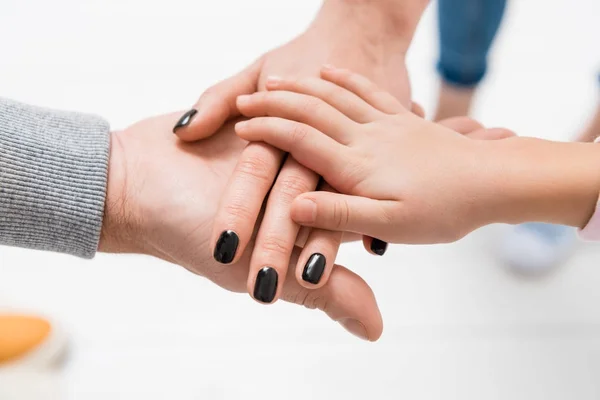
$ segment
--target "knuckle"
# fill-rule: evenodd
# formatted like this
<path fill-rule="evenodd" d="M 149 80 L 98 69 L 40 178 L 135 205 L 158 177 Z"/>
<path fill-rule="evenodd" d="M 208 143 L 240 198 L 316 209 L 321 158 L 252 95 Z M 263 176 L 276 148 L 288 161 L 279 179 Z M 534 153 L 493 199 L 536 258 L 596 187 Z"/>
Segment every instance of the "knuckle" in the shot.
<path fill-rule="evenodd" d="M 249 178 L 261 185 L 270 185 L 275 175 L 271 173 L 272 167 L 268 161 L 259 155 L 251 154 L 242 158 L 238 163 L 236 167 L 236 175 L 241 175 L 244 179 Z"/>
<path fill-rule="evenodd" d="M 317 309 L 327 311 L 328 305 L 328 299 L 324 296 L 318 292 L 314 291 L 311 291 L 304 297 L 302 305 L 306 308 L 311 309 Z"/>
<path fill-rule="evenodd" d="M 341 199 L 333 203 L 332 208 L 332 220 L 333 224 L 336 229 L 341 229 L 347 226 L 349 222 L 350 218 L 350 212 L 348 203 L 345 199 Z"/>
<path fill-rule="evenodd" d="M 279 199 L 287 204 L 291 204 L 296 197 L 301 194 L 309 191 L 313 189 L 306 180 L 301 177 L 297 175 L 290 175 L 281 177 L 278 181 L 274 192 Z"/>
<path fill-rule="evenodd" d="M 323 103 L 319 99 L 312 97 L 308 97 L 302 101 L 300 107 L 300 111 L 301 109 L 302 113 L 309 114 L 316 114 L 320 113 L 323 107 Z"/>
<path fill-rule="evenodd" d="M 393 224 L 397 225 L 400 221 L 402 217 L 400 210 L 396 207 L 392 205 L 388 205 L 387 203 L 383 202 L 378 202 L 380 210 L 378 214 L 379 218 L 379 223 L 383 225 L 389 225 Z"/>
<path fill-rule="evenodd" d="M 210 98 L 213 97 L 217 97 L 218 87 L 219 86 L 215 85 L 208 88 L 202 93 L 201 98 L 202 99 Z"/>
<path fill-rule="evenodd" d="M 303 306 L 309 309 L 318 309 L 327 312 L 329 309 L 329 298 L 323 294 L 320 290 L 311 290 L 303 288 L 294 293 L 284 294 L 282 297 L 287 301 L 299 305 Z"/>
<path fill-rule="evenodd" d="M 227 215 L 229 219 L 233 219 L 237 221 L 252 221 L 254 218 L 254 214 L 250 207 L 242 201 L 242 199 L 236 199 L 234 202 L 228 203 L 223 206 L 223 212 Z"/>
<path fill-rule="evenodd" d="M 265 237 L 261 244 L 261 247 L 264 252 L 281 256 L 287 256 L 291 253 L 292 249 L 293 243 L 288 243 L 284 238 L 274 235 L 269 235 Z"/>
<path fill-rule="evenodd" d="M 293 123 L 290 127 L 290 137 L 293 143 L 297 144 L 305 140 L 308 134 L 308 127 L 302 124 L 298 123 Z"/>
<path fill-rule="evenodd" d="M 348 162 L 340 171 L 334 182 L 335 186 L 340 188 L 345 192 L 352 192 L 364 178 L 365 172 L 365 168 L 363 163 Z"/>

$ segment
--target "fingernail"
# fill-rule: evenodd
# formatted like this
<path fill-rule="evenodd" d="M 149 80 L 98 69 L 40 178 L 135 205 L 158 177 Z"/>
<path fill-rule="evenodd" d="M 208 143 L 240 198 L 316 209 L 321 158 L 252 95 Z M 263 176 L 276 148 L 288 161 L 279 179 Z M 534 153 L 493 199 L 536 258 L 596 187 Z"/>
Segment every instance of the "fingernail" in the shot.
<path fill-rule="evenodd" d="M 357 320 L 350 318 L 345 318 L 338 321 L 345 329 L 354 335 L 364 340 L 369 340 L 365 326 Z"/>
<path fill-rule="evenodd" d="M 303 280 L 312 284 L 318 284 L 322 276 L 325 269 L 326 264 L 326 260 L 325 256 L 319 253 L 313 253 L 310 257 L 305 265 L 302 275 Z"/>
<path fill-rule="evenodd" d="M 240 121 L 235 124 L 235 128 L 236 132 L 242 131 L 247 125 L 247 121 Z"/>
<path fill-rule="evenodd" d="M 274 268 L 270 267 L 263 267 L 258 273 L 255 284 L 254 293 L 254 298 L 259 301 L 265 303 L 271 303 L 275 296 L 277 288 L 278 280 L 278 276 L 277 272 Z"/>
<path fill-rule="evenodd" d="M 228 264 L 232 262 L 235 257 L 237 249 L 239 242 L 239 237 L 234 231 L 230 230 L 226 230 L 221 233 L 217 242 L 215 246 L 213 256 L 216 261 L 223 264 Z"/>
<path fill-rule="evenodd" d="M 331 70 L 335 69 L 335 66 L 331 64 L 325 64 L 321 67 L 325 70 Z"/>
<path fill-rule="evenodd" d="M 376 254 L 376 255 L 383 256 L 387 250 L 388 244 L 387 242 L 374 238 L 373 237 L 370 248 L 372 252 Z"/>
<path fill-rule="evenodd" d="M 190 110 L 183 114 L 179 120 L 178 120 L 173 129 L 173 133 L 174 133 L 179 129 L 188 125 L 196 114 L 197 114 L 197 110 L 195 109 L 190 109 Z"/>
<path fill-rule="evenodd" d="M 250 100 L 251 95 L 241 95 L 237 97 L 237 102 L 239 105 L 248 104 Z"/>
<path fill-rule="evenodd" d="M 297 200 L 296 207 L 293 207 L 294 213 L 293 211 L 292 217 L 297 223 L 304 224 L 311 224 L 316 221 L 317 213 L 317 204 L 313 200 L 306 198 Z"/>

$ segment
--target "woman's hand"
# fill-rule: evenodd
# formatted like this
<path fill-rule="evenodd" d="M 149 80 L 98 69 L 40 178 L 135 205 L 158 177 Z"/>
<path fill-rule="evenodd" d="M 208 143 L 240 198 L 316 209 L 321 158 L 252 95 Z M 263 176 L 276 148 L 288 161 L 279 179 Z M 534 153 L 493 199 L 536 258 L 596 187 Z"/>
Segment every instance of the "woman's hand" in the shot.
<path fill-rule="evenodd" d="M 228 266 L 213 261 L 210 237 L 219 200 L 238 160 L 247 143 L 234 135 L 233 124 L 226 125 L 210 139 L 194 143 L 184 143 L 171 134 L 171 127 L 180 114 L 170 114 L 142 121 L 121 132 L 112 133 L 107 199 L 99 251 L 148 254 L 182 266 L 195 273 L 206 277 L 225 289 L 237 292 L 245 291 L 251 255 L 254 243 L 252 238 L 236 265 Z M 310 308 L 319 308 L 356 335 L 369 340 L 377 340 L 382 332 L 382 320 L 373 293 L 364 280 L 344 267 L 335 266 L 328 284 L 317 290 L 308 290 L 298 284 L 291 276 L 281 282 L 283 299 Z M 291 269 L 295 266 L 300 251 L 297 247 L 292 253 Z"/>

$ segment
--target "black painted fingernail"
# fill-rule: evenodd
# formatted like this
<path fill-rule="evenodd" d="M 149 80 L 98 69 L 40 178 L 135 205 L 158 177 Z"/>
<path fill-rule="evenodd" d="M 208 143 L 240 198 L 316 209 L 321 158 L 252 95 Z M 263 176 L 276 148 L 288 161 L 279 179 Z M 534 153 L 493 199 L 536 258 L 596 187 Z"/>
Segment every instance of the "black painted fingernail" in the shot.
<path fill-rule="evenodd" d="M 310 256 L 304 268 L 302 275 L 303 280 L 312 284 L 318 284 L 322 276 L 325 269 L 326 264 L 326 260 L 325 256 L 319 253 L 315 253 Z"/>
<path fill-rule="evenodd" d="M 264 303 L 271 303 L 275 296 L 277 290 L 278 278 L 278 273 L 274 268 L 270 267 L 263 267 L 258 273 L 255 284 L 254 293 L 254 298 Z"/>
<path fill-rule="evenodd" d="M 387 249 L 388 245 L 388 243 L 384 241 L 374 238 L 373 237 L 372 242 L 370 247 L 371 251 L 377 255 L 382 256 L 384 255 Z"/>
<path fill-rule="evenodd" d="M 227 230 L 222 232 L 215 246 L 213 256 L 216 261 L 223 264 L 228 264 L 232 262 L 235 257 L 237 249 L 239 242 L 239 237 L 233 230 Z"/>
<path fill-rule="evenodd" d="M 178 120 L 173 129 L 173 133 L 175 133 L 179 128 L 187 126 L 191 121 L 193 117 L 197 114 L 197 110 L 195 109 L 190 109 L 190 110 L 183 114 L 179 120 Z"/>

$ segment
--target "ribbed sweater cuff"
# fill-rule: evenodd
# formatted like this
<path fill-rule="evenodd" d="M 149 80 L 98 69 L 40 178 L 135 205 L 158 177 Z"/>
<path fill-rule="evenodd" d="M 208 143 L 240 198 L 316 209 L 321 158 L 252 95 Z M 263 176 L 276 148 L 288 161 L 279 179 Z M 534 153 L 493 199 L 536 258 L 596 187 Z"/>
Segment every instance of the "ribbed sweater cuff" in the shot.
<path fill-rule="evenodd" d="M 32 106 L 6 99 L 0 98 L 0 244 L 66 253 L 86 258 L 92 258 L 97 250 L 103 217 L 109 154 L 109 126 L 106 121 L 96 116 L 71 112 L 56 111 Z"/>

